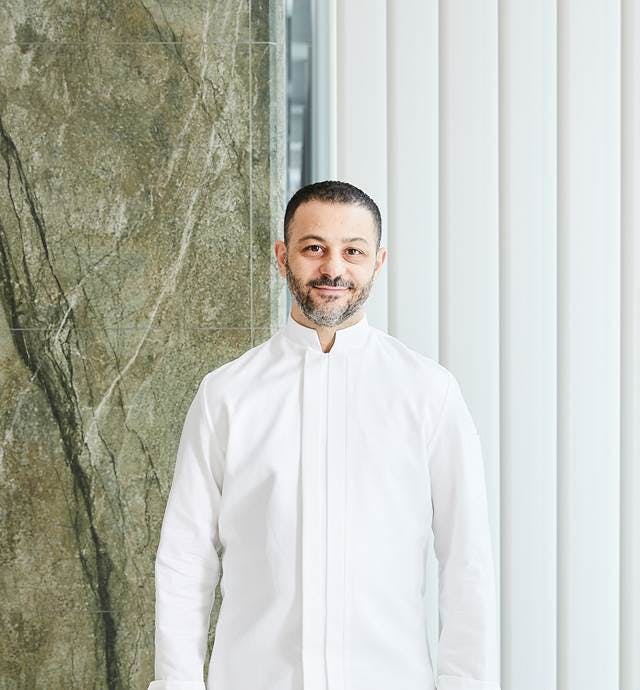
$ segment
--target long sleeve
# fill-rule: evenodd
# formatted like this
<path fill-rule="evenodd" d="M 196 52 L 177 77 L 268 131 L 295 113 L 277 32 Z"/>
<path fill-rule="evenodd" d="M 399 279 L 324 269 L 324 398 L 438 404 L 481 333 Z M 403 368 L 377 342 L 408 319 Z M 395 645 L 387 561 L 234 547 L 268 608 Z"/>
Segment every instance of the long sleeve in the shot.
<path fill-rule="evenodd" d="M 179 444 L 172 483 L 165 510 L 155 562 L 155 679 L 147 690 L 205 690 L 203 673 L 211 611 L 220 574 L 218 516 L 221 497 L 222 454 L 206 407 L 204 378 L 186 414 Z"/>
<path fill-rule="evenodd" d="M 484 471 L 480 439 L 457 380 L 451 373 L 440 418 L 429 444 L 428 457 L 432 493 L 434 546 L 439 568 L 439 634 L 437 672 L 437 690 L 499 690 L 497 613 L 494 573 Z"/>

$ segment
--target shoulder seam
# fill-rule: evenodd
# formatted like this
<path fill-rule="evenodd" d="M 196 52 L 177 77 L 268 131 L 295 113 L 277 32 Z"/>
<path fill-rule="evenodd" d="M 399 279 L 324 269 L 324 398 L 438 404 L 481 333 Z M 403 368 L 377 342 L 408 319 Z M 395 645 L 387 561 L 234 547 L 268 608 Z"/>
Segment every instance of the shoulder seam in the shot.
<path fill-rule="evenodd" d="M 212 422 L 209 412 L 207 399 L 204 385 L 206 380 L 212 372 L 208 372 L 202 379 L 199 385 L 199 389 L 203 389 L 201 391 L 204 404 L 204 412 L 208 427 L 215 440 L 216 445 L 220 450 L 220 455 L 222 458 L 222 446 L 216 429 Z M 224 475 L 225 465 L 227 463 L 223 463 L 222 466 L 218 466 L 219 471 Z M 215 458 L 211 459 L 215 462 Z"/>
<path fill-rule="evenodd" d="M 441 428 L 444 420 L 446 407 L 450 396 L 450 391 L 453 384 L 453 376 L 449 370 L 446 370 L 447 374 L 448 382 L 443 401 L 435 428 L 427 444 L 426 449 L 427 463 L 431 452 L 431 447 Z"/>

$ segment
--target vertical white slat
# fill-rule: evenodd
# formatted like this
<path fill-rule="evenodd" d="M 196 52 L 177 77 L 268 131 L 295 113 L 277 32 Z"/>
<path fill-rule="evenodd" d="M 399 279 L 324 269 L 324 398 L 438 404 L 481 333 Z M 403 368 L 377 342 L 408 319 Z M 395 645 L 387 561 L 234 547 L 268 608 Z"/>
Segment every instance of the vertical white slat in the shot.
<path fill-rule="evenodd" d="M 458 379 L 477 426 L 483 449 L 498 592 L 500 584 L 499 473 L 499 279 L 498 206 L 498 21 L 497 0 L 448 0 L 440 3 L 440 84 L 439 93 L 440 115 L 440 327 L 440 359 Z"/>
<path fill-rule="evenodd" d="M 640 202 L 638 194 L 640 181 L 640 0 L 623 0 L 622 7 L 622 254 L 621 394 L 621 611 L 620 690 L 640 688 L 640 569 Z"/>
<path fill-rule="evenodd" d="M 337 0 L 312 0 L 312 59 L 311 63 L 312 77 L 311 83 L 312 95 L 311 111 L 312 125 L 311 139 L 312 143 L 312 168 L 313 182 L 337 178 L 337 124 L 336 120 L 337 86 L 336 24 Z"/>
<path fill-rule="evenodd" d="M 556 390 L 556 0 L 500 0 L 500 204 L 501 378 L 502 590 L 502 690 L 553 690 L 556 677 Z"/>
<path fill-rule="evenodd" d="M 587 688 L 618 688 L 619 668 L 620 348 L 620 4 L 611 0 L 558 0 L 558 444 L 558 690 L 583 690 Z"/>
<path fill-rule="evenodd" d="M 407 0 L 401 3 L 387 0 L 388 152 L 388 284 L 389 332 L 414 349 L 438 359 L 438 0 Z"/>
<path fill-rule="evenodd" d="M 337 5 L 336 22 L 337 84 L 337 100 L 336 104 L 337 178 L 351 183 L 361 188 L 372 197 L 381 210 L 383 229 L 382 246 L 386 246 L 387 224 L 387 113 L 386 42 L 386 0 L 340 0 Z M 370 324 L 388 331 L 387 296 L 387 266 L 385 265 L 377 277 L 366 307 Z"/>

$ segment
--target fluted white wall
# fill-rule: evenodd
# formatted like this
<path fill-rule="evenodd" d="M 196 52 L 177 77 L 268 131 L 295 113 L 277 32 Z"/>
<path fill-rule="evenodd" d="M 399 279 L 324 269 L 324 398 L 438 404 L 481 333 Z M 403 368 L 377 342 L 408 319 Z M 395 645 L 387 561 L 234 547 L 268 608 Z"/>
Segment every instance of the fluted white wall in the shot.
<path fill-rule="evenodd" d="M 483 441 L 500 600 L 502 690 L 637 690 L 640 686 L 640 295 L 640 0 L 537 0 L 318 0 L 315 6 L 325 45 L 316 62 L 328 77 L 316 105 L 324 133 L 322 162 L 315 177 L 346 179 L 370 192 L 381 208 L 389 259 L 367 306 L 371 322 L 442 362 L 459 378 Z M 427 593 L 429 606 L 436 606 L 436 590 Z M 435 641 L 437 622 L 429 636 Z"/>

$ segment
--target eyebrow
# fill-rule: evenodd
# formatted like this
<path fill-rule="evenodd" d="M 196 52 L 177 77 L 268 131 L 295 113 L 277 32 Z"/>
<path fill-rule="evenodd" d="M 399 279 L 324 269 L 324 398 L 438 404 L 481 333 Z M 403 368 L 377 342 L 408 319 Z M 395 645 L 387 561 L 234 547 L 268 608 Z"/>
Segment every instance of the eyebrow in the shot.
<path fill-rule="evenodd" d="M 298 244 L 308 240 L 317 240 L 323 242 L 327 241 L 322 237 L 317 235 L 311 234 L 307 234 L 298 240 Z M 342 243 L 350 243 L 359 241 L 368 244 L 367 239 L 362 237 L 354 237 L 350 238 L 342 238 Z"/>

